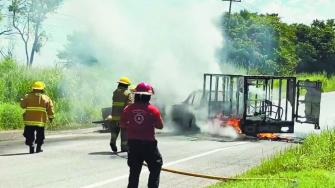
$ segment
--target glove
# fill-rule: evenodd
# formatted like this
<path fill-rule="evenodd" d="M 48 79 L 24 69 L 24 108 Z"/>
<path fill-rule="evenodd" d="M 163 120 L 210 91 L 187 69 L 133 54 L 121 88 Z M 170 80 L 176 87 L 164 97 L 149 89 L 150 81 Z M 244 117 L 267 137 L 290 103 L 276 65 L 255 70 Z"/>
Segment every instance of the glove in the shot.
<path fill-rule="evenodd" d="M 51 124 L 53 122 L 53 118 L 50 118 L 49 121 Z"/>

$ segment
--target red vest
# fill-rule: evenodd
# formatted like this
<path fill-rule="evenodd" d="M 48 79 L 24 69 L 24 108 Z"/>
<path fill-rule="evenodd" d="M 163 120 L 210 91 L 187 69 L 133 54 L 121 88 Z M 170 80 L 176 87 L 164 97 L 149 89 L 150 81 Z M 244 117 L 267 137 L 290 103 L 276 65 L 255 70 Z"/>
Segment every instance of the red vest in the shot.
<path fill-rule="evenodd" d="M 144 104 L 145 103 L 135 103 L 127 106 L 124 110 L 121 116 L 120 127 L 122 128 L 126 128 L 127 130 L 127 134 L 128 140 L 155 140 L 155 133 L 154 129 L 157 128 L 161 129 L 163 126 L 163 122 L 159 111 L 158 108 L 148 103 Z"/>

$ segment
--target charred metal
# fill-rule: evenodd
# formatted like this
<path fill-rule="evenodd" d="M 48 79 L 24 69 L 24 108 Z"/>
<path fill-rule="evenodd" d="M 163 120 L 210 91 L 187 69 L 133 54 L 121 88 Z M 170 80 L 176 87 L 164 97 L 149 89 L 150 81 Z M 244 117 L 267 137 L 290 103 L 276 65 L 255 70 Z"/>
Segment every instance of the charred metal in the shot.
<path fill-rule="evenodd" d="M 217 74 L 204 74 L 202 91 L 194 91 L 189 96 L 183 103 L 175 106 L 172 111 L 172 119 L 179 125 L 185 128 L 190 128 L 196 125 L 195 118 L 196 116 L 194 111 L 202 110 L 208 120 L 218 119 L 222 122 L 222 126 L 228 125 L 234 127 L 237 131 L 247 135 L 255 136 L 260 133 L 294 133 L 294 122 L 314 124 L 316 129 L 319 129 L 320 102 L 321 100 L 321 89 L 322 83 L 319 81 L 299 80 L 295 77 L 275 76 L 256 76 Z M 199 100 L 199 94 L 201 92 L 201 97 Z M 192 106 L 192 110 L 188 109 Z"/>

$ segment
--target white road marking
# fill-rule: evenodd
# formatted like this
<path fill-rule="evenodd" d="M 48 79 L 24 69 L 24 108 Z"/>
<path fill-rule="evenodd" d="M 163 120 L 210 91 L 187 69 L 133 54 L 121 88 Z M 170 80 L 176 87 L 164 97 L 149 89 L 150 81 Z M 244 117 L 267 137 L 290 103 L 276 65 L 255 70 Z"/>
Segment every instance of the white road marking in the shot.
<path fill-rule="evenodd" d="M 178 160 L 167 163 L 162 166 L 165 167 L 181 163 L 194 159 L 202 157 L 208 155 L 225 150 L 235 147 L 235 146 L 247 144 L 247 142 L 240 142 L 240 143 L 232 145 L 227 147 L 215 149 L 210 151 L 188 157 Z M 81 187 L 82 188 L 91 188 L 100 187 L 107 184 L 124 179 L 128 178 L 129 174 L 125 174 L 114 178 L 99 182 L 85 186 Z M 145 171 L 142 170 L 141 174 L 149 172 L 148 171 L 146 168 Z"/>

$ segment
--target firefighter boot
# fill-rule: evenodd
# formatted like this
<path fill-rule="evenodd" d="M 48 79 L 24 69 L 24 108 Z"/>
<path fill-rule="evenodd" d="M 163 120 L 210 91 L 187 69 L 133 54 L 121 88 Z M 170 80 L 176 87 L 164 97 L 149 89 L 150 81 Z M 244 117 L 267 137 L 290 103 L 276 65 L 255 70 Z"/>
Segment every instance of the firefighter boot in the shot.
<path fill-rule="evenodd" d="M 41 150 L 41 145 L 37 145 L 36 152 L 37 153 L 43 152 L 42 148 Z"/>
<path fill-rule="evenodd" d="M 121 152 L 128 152 L 128 150 L 127 141 L 121 141 Z"/>
<path fill-rule="evenodd" d="M 32 154 L 34 153 L 34 147 L 35 146 L 31 145 L 29 147 L 29 153 Z"/>
<path fill-rule="evenodd" d="M 111 143 L 110 145 L 113 152 L 117 152 L 117 146 L 116 145 Z"/>

